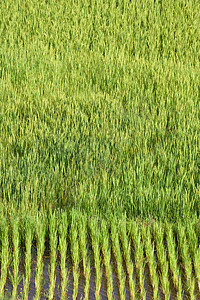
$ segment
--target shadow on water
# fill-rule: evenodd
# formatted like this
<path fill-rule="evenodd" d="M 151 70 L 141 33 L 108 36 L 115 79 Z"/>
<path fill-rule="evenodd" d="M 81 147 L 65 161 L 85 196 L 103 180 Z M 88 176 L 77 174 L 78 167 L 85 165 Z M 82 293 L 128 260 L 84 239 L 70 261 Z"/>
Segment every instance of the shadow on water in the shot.
<path fill-rule="evenodd" d="M 48 299 L 48 295 L 50 283 L 49 273 L 50 269 L 50 258 L 49 251 L 50 250 L 46 249 L 43 258 L 44 267 L 43 270 L 43 276 L 41 293 L 40 298 L 42 300 Z M 35 284 L 35 280 L 37 264 L 37 248 L 34 246 L 32 246 L 31 256 L 32 254 L 31 275 L 28 300 L 34 299 L 36 291 Z M 73 299 L 73 281 L 72 262 L 68 252 L 66 263 L 66 267 L 68 275 L 67 288 L 67 292 L 66 299 Z M 119 293 L 118 282 L 118 276 L 117 272 L 116 263 L 113 253 L 112 252 L 111 258 L 111 262 L 113 286 L 113 299 L 120 299 Z M 23 274 L 25 277 L 25 254 L 21 251 L 19 267 L 19 275 L 21 279 L 18 285 L 18 299 L 23 299 L 23 292 L 24 288 L 23 283 Z M 144 285 L 146 293 L 146 299 L 153 300 L 153 290 L 151 283 L 148 265 L 146 265 L 144 269 Z M 54 299 L 61 299 L 61 277 L 59 263 L 60 265 L 60 259 L 58 255 L 56 266 L 56 280 L 54 294 Z M 84 291 L 85 281 L 82 264 L 80 261 L 79 274 L 79 279 L 78 294 L 77 299 L 84 299 Z M 100 298 L 104 300 L 108 299 L 107 294 L 107 283 L 105 269 L 104 265 L 102 263 L 102 273 L 100 294 Z M 90 284 L 89 293 L 89 299 L 95 299 L 95 268 L 91 262 Z M 13 273 L 12 266 L 9 269 L 5 290 L 6 299 L 12 299 L 12 291 L 13 287 L 10 279 L 9 272 Z M 170 292 L 171 294 L 170 299 L 177 299 L 177 292 L 170 277 Z M 130 299 L 130 294 L 129 289 L 128 278 L 126 278 L 125 289 L 126 300 Z M 187 288 L 184 283 L 184 276 L 182 276 L 183 286 L 184 291 L 182 299 L 189 299 L 189 295 L 186 294 L 186 290 Z M 133 278 L 136 284 L 136 290 L 139 291 L 139 281 L 134 270 Z M 166 299 L 162 291 L 161 285 L 160 284 L 159 289 L 158 299 Z M 196 295 L 197 299 L 200 299 L 200 295 L 196 286 Z M 126 274 L 126 268 L 124 260 L 123 263 L 123 267 Z M 137 293 L 137 299 L 141 299 L 138 291 Z M 135 267 L 134 263 L 134 259 L 132 256 L 133 267 Z M 183 274 L 185 272 L 182 270 Z"/>

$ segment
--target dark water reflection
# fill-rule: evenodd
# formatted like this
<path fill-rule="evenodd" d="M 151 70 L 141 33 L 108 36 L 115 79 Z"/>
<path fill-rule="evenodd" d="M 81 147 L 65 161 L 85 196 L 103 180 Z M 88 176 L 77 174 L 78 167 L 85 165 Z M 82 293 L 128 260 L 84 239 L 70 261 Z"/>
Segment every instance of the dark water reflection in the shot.
<path fill-rule="evenodd" d="M 49 252 L 50 251 L 46 250 L 43 257 L 44 266 L 43 273 L 43 278 L 41 294 L 40 299 L 43 300 L 48 299 L 48 295 L 50 283 L 49 277 L 50 265 L 50 259 Z M 32 255 L 31 276 L 29 292 L 28 300 L 34 299 L 36 290 L 35 287 L 35 280 L 37 264 L 37 249 L 33 245 L 32 250 Z M 66 268 L 68 273 L 67 292 L 66 299 L 73 299 L 73 280 L 72 263 L 69 257 L 66 262 Z M 111 257 L 112 277 L 113 281 L 113 299 L 120 299 L 119 295 L 118 282 L 118 277 L 116 269 L 116 264 L 113 254 Z M 25 275 L 25 256 L 21 250 L 21 254 L 19 268 L 19 276 L 22 278 L 18 286 L 18 299 L 23 299 L 23 275 Z M 59 258 L 58 256 L 56 267 L 56 281 L 54 293 L 54 299 L 61 299 L 61 280 L 59 262 Z M 153 291 L 150 280 L 148 267 L 146 265 L 144 273 L 144 285 L 147 297 L 145 299 L 153 299 Z M 84 279 L 82 264 L 80 263 L 79 273 L 80 271 L 79 280 L 78 294 L 77 299 L 84 299 L 84 295 L 85 277 Z M 93 266 L 91 266 L 90 283 L 89 295 L 89 299 L 95 299 L 95 270 Z M 100 296 L 102 300 L 107 299 L 107 285 L 104 265 L 102 268 L 103 274 L 101 284 Z M 12 300 L 12 283 L 8 274 L 6 285 L 5 293 L 7 298 Z M 171 295 L 170 299 L 177 299 L 177 292 L 174 287 L 171 278 L 170 280 L 170 289 Z M 127 278 L 125 286 L 125 290 L 126 300 L 130 299 L 129 287 Z M 159 299 L 165 299 L 165 298 L 162 292 L 161 286 L 159 286 Z M 134 271 L 133 277 L 136 283 L 136 287 L 139 291 L 138 280 Z M 196 289 L 197 299 L 200 299 L 200 295 Z M 189 299 L 189 297 L 184 294 L 182 299 Z M 12 266 L 8 269 L 12 274 Z M 137 298 L 140 299 L 139 293 L 137 293 Z M 126 269 L 124 265 L 124 270 Z M 186 290 L 186 287 L 183 288 Z"/>

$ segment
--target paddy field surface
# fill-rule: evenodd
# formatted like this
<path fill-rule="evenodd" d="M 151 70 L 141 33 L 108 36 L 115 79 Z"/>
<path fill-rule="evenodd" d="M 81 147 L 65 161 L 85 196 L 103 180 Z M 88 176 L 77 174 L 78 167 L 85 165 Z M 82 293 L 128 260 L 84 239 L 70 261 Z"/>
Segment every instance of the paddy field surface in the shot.
<path fill-rule="evenodd" d="M 23 297 L 28 300 L 33 262 L 33 248 L 37 250 L 34 280 L 34 298 L 40 299 L 43 287 L 46 248 L 50 247 L 49 253 L 48 298 L 53 299 L 57 282 L 57 262 L 60 269 L 59 279 L 61 284 L 60 297 L 65 300 L 68 282 L 67 277 L 66 256 L 71 264 L 73 299 L 80 296 L 79 277 L 84 276 L 84 295 L 91 298 L 90 281 L 92 267 L 95 299 L 101 298 L 102 280 L 105 276 L 105 289 L 107 297 L 111 299 L 115 289 L 113 285 L 113 268 L 115 268 L 119 299 L 139 297 L 144 299 L 148 296 L 145 280 L 149 278 L 154 299 L 162 293 L 168 298 L 173 284 L 175 290 L 183 291 L 178 297 L 196 297 L 200 278 L 199 233 L 198 229 L 200 210 L 200 77 L 200 3 L 196 0 L 120 0 L 68 0 L 37 1 L 1 0 L 0 5 L 0 213 L 1 218 L 0 241 L 0 298 L 5 296 L 9 279 L 13 299 L 19 296 L 20 275 L 19 269 L 21 254 L 24 262 Z M 148 231 L 143 228 L 144 224 L 148 224 Z"/>

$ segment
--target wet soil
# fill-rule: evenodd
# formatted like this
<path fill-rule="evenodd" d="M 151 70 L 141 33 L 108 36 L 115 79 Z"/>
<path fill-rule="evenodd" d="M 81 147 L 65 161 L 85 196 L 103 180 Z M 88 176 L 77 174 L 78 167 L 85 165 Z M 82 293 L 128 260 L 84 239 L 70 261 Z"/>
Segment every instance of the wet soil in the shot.
<path fill-rule="evenodd" d="M 48 294 L 50 282 L 49 276 L 50 264 L 50 257 L 48 249 L 44 252 L 43 260 L 44 264 L 43 275 L 43 280 L 41 294 L 40 299 L 43 300 L 48 299 Z M 35 294 L 36 290 L 35 285 L 35 279 L 37 264 L 37 248 L 34 246 L 32 246 L 32 254 L 31 277 L 29 293 L 28 300 L 34 299 Z M 66 299 L 73 299 L 73 281 L 72 262 L 68 254 L 67 256 L 66 265 L 68 276 L 67 290 Z M 118 276 L 116 268 L 116 263 L 113 253 L 111 259 L 112 274 L 113 284 L 113 299 L 120 299 L 119 295 L 118 282 Z M 22 299 L 23 295 L 23 274 L 25 277 L 25 255 L 21 250 L 21 254 L 19 268 L 19 275 L 21 279 L 18 286 L 18 299 Z M 145 265 L 144 272 L 144 285 L 146 293 L 146 299 L 153 299 L 153 291 L 150 278 L 149 272 L 148 265 Z M 54 299 L 61 299 L 61 280 L 59 263 L 60 261 L 59 254 L 58 256 L 56 266 L 56 281 L 54 295 Z M 82 263 L 80 261 L 79 276 L 79 280 L 78 295 L 77 299 L 84 299 L 84 291 L 85 279 L 84 279 Z M 102 274 L 100 296 L 102 300 L 107 299 L 107 282 L 106 278 L 104 265 L 102 263 Z M 95 269 L 91 263 L 90 285 L 89 294 L 89 299 L 95 299 Z M 12 291 L 13 287 L 8 272 L 8 276 L 5 289 L 5 294 L 8 299 L 12 299 Z M 177 292 L 173 285 L 171 278 L 170 280 L 170 289 L 171 295 L 170 299 L 177 299 Z M 128 282 L 128 278 L 126 278 L 125 290 L 126 300 L 130 299 L 129 287 Z M 184 283 L 184 275 L 183 278 L 183 287 L 184 291 L 182 299 L 189 299 L 189 295 L 187 295 L 186 290 L 187 289 Z M 136 289 L 139 292 L 138 279 L 134 271 L 133 278 L 136 283 Z M 161 286 L 159 286 L 159 299 L 165 299 Z M 200 295 L 196 288 L 196 293 L 197 299 L 200 299 Z M 140 294 L 137 292 L 136 294 L 138 299 L 140 299 Z M 8 269 L 12 274 L 12 266 Z M 126 272 L 125 262 L 124 264 L 124 271 Z M 134 267 L 134 258 L 132 258 L 133 265 Z"/>

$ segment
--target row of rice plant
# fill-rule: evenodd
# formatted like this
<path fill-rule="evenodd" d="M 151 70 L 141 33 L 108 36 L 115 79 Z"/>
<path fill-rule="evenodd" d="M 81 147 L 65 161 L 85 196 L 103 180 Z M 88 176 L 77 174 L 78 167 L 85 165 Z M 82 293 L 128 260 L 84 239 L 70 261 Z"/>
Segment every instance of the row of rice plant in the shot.
<path fill-rule="evenodd" d="M 92 247 L 94 259 L 95 275 L 95 298 L 98 300 L 100 300 L 101 279 L 102 277 L 101 259 L 100 250 L 100 236 L 99 225 L 97 220 L 92 219 L 89 224 L 89 227 L 91 238 Z"/>
<path fill-rule="evenodd" d="M 76 214 L 72 214 L 72 218 L 70 232 L 70 247 L 72 260 L 73 278 L 73 298 L 74 300 L 77 299 L 78 292 L 79 276 L 80 272 L 79 271 L 79 252 L 78 233 L 78 219 Z"/>
<path fill-rule="evenodd" d="M 33 221 L 29 218 L 29 219 L 26 218 L 24 223 L 24 227 L 25 245 L 25 271 L 23 283 L 24 289 L 23 300 L 28 299 L 29 290 L 31 277 L 31 250 L 33 242 L 34 234 L 34 225 Z"/>
<path fill-rule="evenodd" d="M 182 299 L 182 288 L 180 272 L 180 266 L 178 266 L 178 257 L 179 259 L 178 251 L 176 248 L 176 244 L 174 236 L 173 227 L 169 224 L 166 228 L 166 241 L 167 245 L 170 269 L 171 278 L 172 278 L 174 286 L 178 293 L 178 299 Z"/>
<path fill-rule="evenodd" d="M 19 227 L 19 220 L 15 215 L 15 217 L 11 219 L 11 223 L 12 239 L 13 251 L 12 264 L 12 268 L 13 272 L 11 273 L 10 271 L 10 275 L 11 281 L 13 286 L 12 297 L 14 300 L 17 296 L 17 289 L 19 282 L 20 279 L 18 273 L 19 273 L 20 251 L 20 246 Z"/>
<path fill-rule="evenodd" d="M 120 238 L 119 240 L 120 235 L 119 231 L 119 227 L 116 219 L 114 219 L 111 225 L 111 235 L 112 247 L 112 251 L 113 251 L 117 267 L 118 280 L 119 288 L 118 286 L 119 290 L 120 299 L 125 300 L 126 298 L 125 285 L 126 279 L 126 275 L 123 266 L 123 261 L 120 244 Z M 132 290 L 134 289 L 132 286 Z"/>
<path fill-rule="evenodd" d="M 192 261 L 194 266 L 195 274 L 196 277 L 198 282 L 198 288 L 200 292 L 200 250 L 199 239 L 198 230 L 199 232 L 198 225 L 196 224 L 192 224 L 192 222 L 190 223 L 188 223 L 186 227 L 186 233 L 187 239 L 189 243 L 189 248 Z"/>
<path fill-rule="evenodd" d="M 103 257 L 103 261 L 105 268 L 106 277 L 107 283 L 107 295 L 109 300 L 112 300 L 113 298 L 113 283 L 112 276 L 111 257 L 111 247 L 110 238 L 108 230 L 107 224 L 108 223 L 104 220 L 101 221 L 100 234 L 100 243 Z"/>
<path fill-rule="evenodd" d="M 186 278 L 186 284 L 190 299 L 196 299 L 195 294 L 194 296 L 195 288 L 195 282 L 191 257 L 189 251 L 189 247 L 190 241 L 189 239 L 189 244 L 186 238 L 185 228 L 183 227 L 181 223 L 179 223 L 177 228 L 178 242 L 180 257 L 182 262 L 182 266 L 184 270 L 184 275 Z"/>
<path fill-rule="evenodd" d="M 0 286 L 0 298 L 2 299 L 4 294 L 4 290 L 6 283 L 7 276 L 9 264 L 9 257 L 10 259 L 9 252 L 9 242 L 8 229 L 8 225 L 7 221 L 5 217 L 1 218 L 1 240 L 0 238 L 1 244 L 1 267 Z"/>
<path fill-rule="evenodd" d="M 84 299 L 89 299 L 91 285 L 91 269 L 94 265 L 95 298 L 100 299 L 103 275 L 106 279 L 106 291 L 108 299 L 113 299 L 114 295 L 113 274 L 113 269 L 115 265 L 118 282 L 119 299 L 126 299 L 127 291 L 132 299 L 146 299 L 149 295 L 149 287 L 145 285 L 145 277 L 148 276 L 153 292 L 152 299 L 159 299 L 159 289 L 161 289 L 166 299 L 170 299 L 171 295 L 170 282 L 175 287 L 177 299 L 182 299 L 184 294 L 195 300 L 199 292 L 195 290 L 195 284 L 199 284 L 199 243 L 198 222 L 186 225 L 179 223 L 171 225 L 154 221 L 151 225 L 142 224 L 137 221 L 129 221 L 125 217 L 119 222 L 116 217 L 111 220 L 100 220 L 94 217 L 90 220 L 79 212 L 72 211 L 71 214 L 53 212 L 48 215 L 41 213 L 35 219 L 30 215 L 11 220 L 7 217 L 3 217 L 0 224 L 0 235 L 1 271 L 0 278 L 1 298 L 7 295 L 7 278 L 11 281 L 12 287 L 10 297 L 15 300 L 19 295 L 18 286 L 21 281 L 23 285 L 23 299 L 27 299 L 30 292 L 31 280 L 35 282 L 34 299 L 40 299 L 43 292 L 44 260 L 45 244 L 49 249 L 50 263 L 48 267 L 49 283 L 48 298 L 53 299 L 55 295 L 55 287 L 57 276 L 55 270 L 57 264 L 59 264 L 60 296 L 62 300 L 72 296 L 77 299 L 79 288 L 79 279 L 82 271 L 84 278 Z M 35 276 L 32 276 L 32 246 L 37 247 Z M 24 250 L 24 274 L 20 277 L 20 253 L 21 246 Z M 68 289 L 69 276 L 73 276 L 73 292 Z M 67 260 L 72 261 L 72 270 L 67 267 Z M 111 258 L 112 252 L 115 262 Z M 146 268 L 150 271 L 147 275 Z M 126 282 L 128 282 L 128 292 Z"/>
<path fill-rule="evenodd" d="M 169 263 L 167 259 L 166 250 L 164 244 L 164 228 L 156 223 L 153 227 L 153 233 L 156 244 L 156 253 L 158 262 L 157 262 L 159 267 L 160 273 L 160 279 L 162 287 L 162 290 L 165 296 L 165 299 L 170 299 L 170 295 L 169 278 Z"/>
<path fill-rule="evenodd" d="M 85 280 L 84 297 L 84 299 L 88 300 L 89 298 L 89 293 L 90 275 L 90 270 L 91 266 L 90 260 L 88 254 L 87 244 L 88 239 L 87 232 L 87 220 L 86 215 L 80 216 L 79 217 L 78 224 L 79 238 L 80 252 L 82 260 L 84 276 Z"/>
<path fill-rule="evenodd" d="M 158 293 L 159 281 L 159 277 L 157 271 L 157 265 L 155 257 L 155 252 L 154 254 L 155 249 L 155 245 L 154 240 L 152 243 L 152 236 L 150 231 L 150 227 L 148 226 L 143 225 L 142 230 L 142 240 L 144 241 L 144 245 L 146 258 L 146 263 L 148 264 L 150 277 L 151 283 L 153 290 L 153 297 L 155 300 L 158 299 Z"/>
<path fill-rule="evenodd" d="M 49 277 L 50 281 L 49 294 L 49 299 L 51 299 L 52 300 L 54 296 L 54 292 L 56 279 L 55 268 L 56 268 L 57 254 L 58 237 L 57 230 L 57 223 L 56 214 L 54 213 L 50 215 L 49 220 L 49 236 L 50 254 L 50 268 Z"/>
<path fill-rule="evenodd" d="M 35 286 L 36 288 L 35 299 L 38 300 L 40 299 L 41 289 L 42 287 L 43 271 L 44 266 L 43 257 L 45 249 L 45 239 L 47 228 L 47 218 L 42 214 L 40 214 L 37 219 L 36 233 L 37 245 L 37 265 L 35 279 Z"/>
<path fill-rule="evenodd" d="M 125 262 L 126 267 L 126 271 L 128 275 L 128 279 L 129 285 L 130 295 L 131 299 L 135 299 L 135 286 L 134 271 L 133 262 L 131 256 L 131 244 L 129 238 L 128 240 L 127 231 L 127 225 L 124 218 L 120 224 L 119 229 L 119 234 L 122 247 L 122 252 Z"/>
<path fill-rule="evenodd" d="M 68 222 L 68 217 L 66 213 L 63 213 L 60 219 L 59 228 L 58 226 L 59 242 L 59 246 L 60 260 L 60 264 L 61 284 L 61 299 L 65 299 L 67 294 L 67 293 L 68 273 L 66 268 L 66 264 L 67 250 L 69 246 L 67 240 L 68 228 L 69 220 Z"/>
<path fill-rule="evenodd" d="M 134 253 L 134 257 L 136 269 L 137 276 L 139 280 L 139 287 L 141 296 L 144 300 L 146 297 L 146 292 L 144 288 L 144 270 L 145 266 L 144 253 L 143 242 L 141 239 L 141 233 L 139 229 L 139 225 L 135 222 L 132 222 L 130 226 L 130 233 L 134 247 L 135 252 Z"/>

